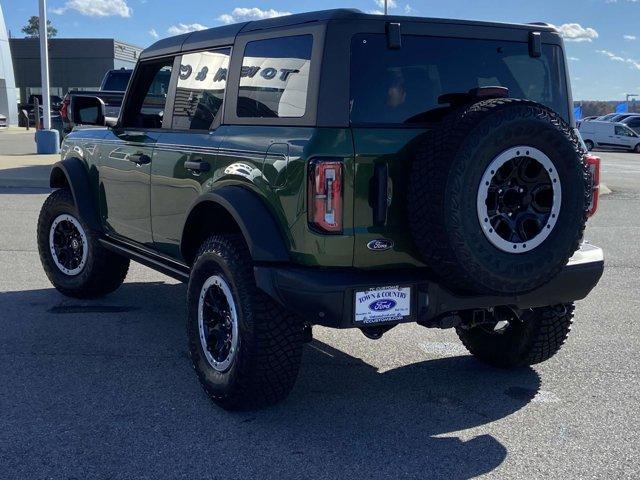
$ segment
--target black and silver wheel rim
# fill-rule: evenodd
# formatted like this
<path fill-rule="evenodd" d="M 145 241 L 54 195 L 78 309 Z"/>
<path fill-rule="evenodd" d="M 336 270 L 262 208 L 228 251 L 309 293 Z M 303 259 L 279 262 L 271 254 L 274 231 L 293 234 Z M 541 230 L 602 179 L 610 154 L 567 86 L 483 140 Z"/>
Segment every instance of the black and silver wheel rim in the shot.
<path fill-rule="evenodd" d="M 231 367 L 237 353 L 239 336 L 237 311 L 231 290 L 226 280 L 217 274 L 208 278 L 203 285 L 199 296 L 198 315 L 199 338 L 206 360 L 213 369 L 219 372 L 225 372 Z"/>
<path fill-rule="evenodd" d="M 492 160 L 482 176 L 477 196 L 477 215 L 484 234 L 491 244 L 503 251 L 513 253 L 523 253 L 533 250 L 547 238 L 555 227 L 560 211 L 562 197 L 561 184 L 556 167 L 548 156 L 538 149 L 528 146 L 517 146 L 503 152 Z"/>
<path fill-rule="evenodd" d="M 86 233 L 78 220 L 74 217 L 68 214 L 63 214 L 56 217 L 52 223 L 50 228 L 49 239 L 49 246 L 53 261 L 57 268 L 66 275 L 75 276 L 81 272 L 86 264 L 88 252 L 88 243 Z"/>

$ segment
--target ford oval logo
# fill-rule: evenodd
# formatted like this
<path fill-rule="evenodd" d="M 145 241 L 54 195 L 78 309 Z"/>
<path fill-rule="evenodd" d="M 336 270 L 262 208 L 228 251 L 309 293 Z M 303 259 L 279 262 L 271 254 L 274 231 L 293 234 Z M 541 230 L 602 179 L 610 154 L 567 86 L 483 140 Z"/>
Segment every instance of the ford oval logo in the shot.
<path fill-rule="evenodd" d="M 389 299 L 379 299 L 369 304 L 369 310 L 376 312 L 385 311 L 389 310 L 393 308 L 397 305 L 396 301 Z"/>
<path fill-rule="evenodd" d="M 391 240 L 381 239 L 376 239 L 367 243 L 367 249 L 374 251 L 385 251 L 390 249 L 395 245 Z"/>

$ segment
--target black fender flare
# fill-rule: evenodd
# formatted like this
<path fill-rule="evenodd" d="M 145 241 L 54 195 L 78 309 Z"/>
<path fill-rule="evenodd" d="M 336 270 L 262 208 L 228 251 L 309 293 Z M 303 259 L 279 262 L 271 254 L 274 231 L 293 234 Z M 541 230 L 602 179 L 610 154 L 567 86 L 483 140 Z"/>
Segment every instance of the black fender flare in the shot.
<path fill-rule="evenodd" d="M 51 188 L 64 188 L 68 186 L 70 189 L 79 215 L 92 229 L 97 231 L 101 230 L 95 198 L 91 192 L 90 175 L 83 161 L 75 157 L 70 157 L 54 164 L 51 171 L 49 184 Z"/>
<path fill-rule="evenodd" d="M 253 260 L 257 262 L 289 262 L 290 258 L 283 235 L 274 216 L 257 194 L 246 188 L 233 185 L 228 185 L 211 192 L 203 194 L 193 203 L 189 209 L 183 229 L 183 246 L 185 231 L 193 210 L 203 203 L 208 202 L 214 203 L 223 208 L 229 213 L 238 225 L 247 244 Z"/>

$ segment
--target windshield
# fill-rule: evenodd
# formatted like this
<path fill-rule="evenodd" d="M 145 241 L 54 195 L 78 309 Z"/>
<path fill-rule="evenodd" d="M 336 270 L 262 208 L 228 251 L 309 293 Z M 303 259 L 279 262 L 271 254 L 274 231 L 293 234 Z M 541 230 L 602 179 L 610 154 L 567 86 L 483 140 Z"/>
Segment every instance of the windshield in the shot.
<path fill-rule="evenodd" d="M 543 44 L 541 57 L 535 58 L 529 56 L 528 43 L 483 40 L 403 35 L 401 49 L 388 49 L 386 36 L 381 34 L 358 34 L 353 37 L 351 48 L 351 124 L 399 124 L 431 122 L 441 118 L 442 108 L 448 105 L 440 96 L 455 93 L 465 93 L 474 88 L 489 86 L 501 86 L 509 89 L 509 97 L 528 99 L 546 105 L 568 120 L 568 98 L 561 51 L 560 47 Z"/>
<path fill-rule="evenodd" d="M 132 70 L 124 70 L 122 71 L 113 71 L 108 73 L 103 83 L 101 90 L 106 91 L 125 91 L 132 73 Z"/>

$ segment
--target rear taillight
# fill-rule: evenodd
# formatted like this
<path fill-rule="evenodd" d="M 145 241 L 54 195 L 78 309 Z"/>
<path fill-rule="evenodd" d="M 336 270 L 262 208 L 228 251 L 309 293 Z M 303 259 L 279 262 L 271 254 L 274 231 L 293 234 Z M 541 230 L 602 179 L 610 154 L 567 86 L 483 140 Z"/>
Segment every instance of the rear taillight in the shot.
<path fill-rule="evenodd" d="M 597 211 L 599 200 L 600 178 L 600 166 L 601 158 L 594 155 L 588 154 L 585 157 L 585 162 L 590 173 L 591 181 L 591 201 L 588 210 L 588 217 L 593 216 Z"/>
<path fill-rule="evenodd" d="M 69 95 L 67 93 L 64 98 L 60 110 L 60 114 L 64 122 L 68 121 L 68 108 L 70 101 Z"/>
<path fill-rule="evenodd" d="M 310 162 L 308 178 L 308 220 L 311 227 L 322 232 L 335 234 L 342 232 L 343 224 L 343 163 L 335 159 L 317 159 Z"/>

